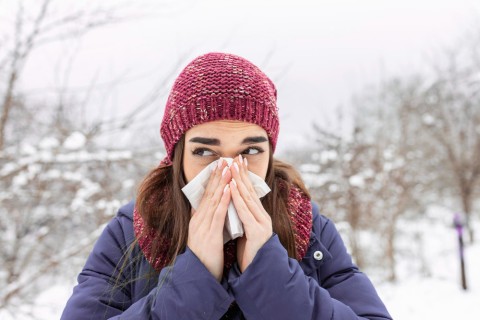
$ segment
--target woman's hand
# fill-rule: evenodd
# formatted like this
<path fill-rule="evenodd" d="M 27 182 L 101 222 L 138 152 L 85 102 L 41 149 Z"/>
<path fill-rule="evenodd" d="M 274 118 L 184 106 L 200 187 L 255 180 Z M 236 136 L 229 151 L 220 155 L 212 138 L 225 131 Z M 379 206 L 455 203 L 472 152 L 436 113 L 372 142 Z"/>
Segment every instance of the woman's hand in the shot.
<path fill-rule="evenodd" d="M 240 155 L 234 162 L 230 168 L 233 178 L 230 183 L 231 195 L 239 217 L 242 222 L 244 230 L 244 237 L 237 239 L 237 259 L 241 273 L 250 265 L 259 249 L 269 240 L 273 233 L 271 217 L 266 211 L 260 201 L 248 176 L 248 164 L 247 159 L 243 159 Z"/>
<path fill-rule="evenodd" d="M 209 179 L 206 189 L 197 211 L 192 209 L 193 214 L 189 224 L 188 238 L 187 244 L 190 249 L 199 259 L 218 281 L 221 281 L 224 265 L 223 242 L 223 231 L 227 210 L 231 197 L 230 189 L 228 183 L 231 179 L 231 174 L 226 162 L 223 160 L 219 161 L 220 167 L 216 166 Z"/>

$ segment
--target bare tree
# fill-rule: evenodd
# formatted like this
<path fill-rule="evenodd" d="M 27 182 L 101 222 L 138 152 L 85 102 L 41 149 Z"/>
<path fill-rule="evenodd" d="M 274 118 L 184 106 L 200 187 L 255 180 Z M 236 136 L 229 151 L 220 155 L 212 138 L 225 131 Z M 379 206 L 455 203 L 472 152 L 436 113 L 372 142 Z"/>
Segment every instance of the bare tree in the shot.
<path fill-rule="evenodd" d="M 471 240 L 475 238 L 471 222 L 476 198 L 479 194 L 480 164 L 480 34 L 476 33 L 447 51 L 446 60 L 437 60 L 431 73 L 425 72 L 421 75 L 390 78 L 376 86 L 369 86 L 351 101 L 356 112 L 353 122 L 351 135 L 347 137 L 315 125 L 316 146 L 303 153 L 297 153 L 295 160 L 299 165 L 314 197 L 319 203 L 323 212 L 338 221 L 345 221 L 348 225 L 346 236 L 352 254 L 359 267 L 380 266 L 380 270 L 387 270 L 386 279 L 393 281 L 397 278 L 396 267 L 398 227 L 400 220 L 416 221 L 430 204 L 441 204 L 450 207 L 453 199 L 465 214 Z M 423 257 L 416 257 L 423 264 Z"/>
<path fill-rule="evenodd" d="M 470 222 L 474 209 L 474 193 L 480 182 L 480 37 L 477 33 L 477 36 L 461 40 L 452 50 L 446 50 L 446 59 L 435 66 L 434 80 L 424 94 L 423 103 L 417 114 L 423 119 L 424 128 L 429 132 L 431 140 L 438 145 L 438 151 L 443 157 L 445 165 L 443 173 L 446 181 L 454 187 L 454 193 L 460 200 L 460 205 L 466 216 L 466 222 L 472 243 L 474 239 L 474 231 Z"/>
<path fill-rule="evenodd" d="M 422 83 L 421 79 L 416 77 L 404 79 L 393 79 L 381 86 L 377 95 L 373 94 L 373 104 L 360 106 L 359 110 L 370 110 L 358 120 L 369 133 L 364 138 L 371 143 L 373 151 L 368 162 L 368 166 L 373 172 L 374 179 L 367 190 L 374 197 L 375 201 L 370 207 L 374 214 L 373 222 L 381 233 L 381 239 L 385 240 L 384 251 L 385 265 L 389 271 L 387 277 L 389 281 L 397 280 L 396 269 L 396 241 L 398 233 L 398 223 L 401 218 L 416 217 L 423 211 L 430 199 L 422 192 L 432 186 L 434 177 L 427 175 L 429 164 L 424 162 L 431 154 L 431 148 L 426 142 L 425 135 L 421 130 L 421 121 L 415 115 L 413 111 L 421 103 Z"/>
<path fill-rule="evenodd" d="M 357 111 L 353 122 L 354 126 L 351 137 L 344 137 L 315 126 L 317 149 L 310 152 L 310 158 L 307 163 L 317 165 L 317 173 L 306 173 L 314 197 L 319 203 L 324 213 L 333 217 L 338 221 L 344 221 L 348 223 L 349 228 L 346 234 L 351 252 L 357 264 L 362 268 L 376 266 L 388 271 L 386 278 L 391 281 L 396 281 L 396 239 L 398 232 L 397 226 L 400 218 L 422 211 L 428 199 L 417 193 L 431 184 L 432 177 L 422 174 L 427 165 L 422 163 L 431 149 L 420 146 L 425 139 L 419 130 L 422 124 L 412 111 L 421 103 L 422 86 L 419 79 L 411 78 L 403 80 L 393 79 L 383 84 L 378 88 L 367 88 L 365 94 L 356 98 L 353 103 Z"/>
<path fill-rule="evenodd" d="M 4 42 L 0 52 L 0 69 L 6 84 L 0 93 L 0 151 L 5 147 L 7 128 L 10 121 L 12 110 L 20 106 L 16 100 L 18 93 L 18 86 L 25 65 L 34 50 L 49 43 L 81 36 L 101 26 L 118 22 L 123 18 L 114 16 L 120 7 L 105 8 L 100 6 L 92 10 L 81 7 L 75 11 L 66 13 L 61 16 L 51 15 L 49 11 L 54 5 L 54 0 L 43 0 L 38 3 L 29 3 L 29 5 L 37 8 L 36 12 L 26 9 L 25 1 L 18 1 L 14 24 L 13 33 L 4 35 L 4 39 L 12 39 Z"/>
<path fill-rule="evenodd" d="M 119 144 L 106 146 L 103 141 L 106 135 L 134 128 L 135 124 L 151 114 L 153 103 L 166 92 L 166 85 L 185 57 L 179 57 L 176 64 L 163 69 L 169 71 L 160 77 L 149 93 L 131 113 L 121 117 L 80 122 L 82 105 L 89 104 L 88 89 L 83 99 L 66 98 L 67 88 L 62 88 L 58 96 L 47 101 L 35 102 L 24 92 L 21 83 L 26 62 L 39 47 L 69 38 L 75 39 L 102 26 L 122 21 L 130 17 L 117 14 L 129 3 L 124 3 L 110 7 L 103 7 L 99 4 L 90 9 L 77 4 L 71 10 L 61 14 L 56 9 L 54 0 L 43 0 L 35 5 L 27 6 L 25 1 L 18 1 L 13 29 L 3 29 L 6 33 L 0 36 L 0 188 L 0 244 L 2 251 L 0 258 L 0 313 L 9 311 L 16 315 L 22 310 L 21 306 L 31 305 L 37 295 L 56 279 L 71 279 L 85 261 L 85 257 L 105 224 L 122 204 L 134 198 L 135 185 L 152 164 L 157 163 L 163 154 L 157 147 L 144 143 L 134 148 Z"/>
<path fill-rule="evenodd" d="M 321 174 L 326 178 L 320 178 L 323 184 L 311 186 L 312 192 L 315 198 L 320 204 L 322 211 L 336 219 L 348 222 L 350 228 L 348 236 L 350 250 L 357 264 L 362 268 L 366 265 L 365 257 L 360 239 L 361 232 L 367 227 L 367 223 L 371 218 L 370 204 L 362 198 L 362 193 L 363 182 L 359 179 L 364 168 L 363 161 L 370 146 L 360 139 L 361 132 L 359 128 L 354 129 L 353 138 L 350 140 L 326 131 L 315 125 L 317 141 L 321 151 L 320 156 L 314 163 L 319 163 L 321 170 Z"/>

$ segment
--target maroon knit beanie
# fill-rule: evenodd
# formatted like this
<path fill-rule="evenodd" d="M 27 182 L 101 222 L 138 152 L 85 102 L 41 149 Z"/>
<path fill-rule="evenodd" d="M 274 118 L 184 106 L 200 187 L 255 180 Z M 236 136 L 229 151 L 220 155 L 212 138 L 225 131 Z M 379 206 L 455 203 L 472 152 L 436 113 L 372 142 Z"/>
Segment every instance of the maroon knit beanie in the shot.
<path fill-rule="evenodd" d="M 162 162 L 171 163 L 175 145 L 186 131 L 195 125 L 216 120 L 239 120 L 259 125 L 266 131 L 274 152 L 279 130 L 278 110 L 276 104 L 276 90 L 272 81 L 257 67 L 247 60 L 235 55 L 224 53 L 209 53 L 196 58 L 185 67 L 176 80 L 168 98 L 160 131 L 167 153 L 166 157 Z"/>

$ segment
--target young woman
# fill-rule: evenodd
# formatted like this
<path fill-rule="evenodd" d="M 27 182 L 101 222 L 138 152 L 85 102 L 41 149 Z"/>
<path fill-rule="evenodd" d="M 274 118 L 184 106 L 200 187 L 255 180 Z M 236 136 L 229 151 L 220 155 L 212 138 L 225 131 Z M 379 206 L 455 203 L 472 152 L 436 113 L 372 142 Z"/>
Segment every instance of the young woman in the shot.
<path fill-rule="evenodd" d="M 332 222 L 321 215 L 295 169 L 273 157 L 279 130 L 276 90 L 271 80 L 251 62 L 232 54 L 210 53 L 197 58 L 187 65 L 176 80 L 169 96 L 161 126 L 161 134 L 168 155 L 142 182 L 135 202 L 122 207 L 103 232 L 88 259 L 62 315 L 62 319 L 346 319 L 391 319 L 370 281 L 354 264 Z M 194 210 L 181 189 L 210 164 L 219 159 L 211 172 L 199 206 Z M 230 201 L 234 206 L 245 231 L 243 236 L 224 243 L 223 234 L 226 214 Z M 249 171 L 264 179 L 271 191 L 260 200 L 249 178 Z M 223 158 L 235 158 L 230 167 Z"/>

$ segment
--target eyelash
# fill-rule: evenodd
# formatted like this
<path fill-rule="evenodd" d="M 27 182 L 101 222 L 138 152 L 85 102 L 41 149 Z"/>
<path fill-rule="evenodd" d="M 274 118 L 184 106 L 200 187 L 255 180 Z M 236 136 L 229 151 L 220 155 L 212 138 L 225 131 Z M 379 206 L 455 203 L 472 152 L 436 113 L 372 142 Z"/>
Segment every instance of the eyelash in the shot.
<path fill-rule="evenodd" d="M 192 153 L 194 156 L 205 157 L 209 157 L 207 156 L 203 156 L 199 154 L 200 152 L 207 151 L 214 153 L 213 155 L 208 155 L 211 156 L 215 156 L 215 152 L 209 149 L 205 148 L 197 148 L 192 151 Z M 250 156 L 257 155 L 264 152 L 264 151 L 262 148 L 258 147 L 249 147 L 242 152 L 243 155 L 245 151 L 252 149 L 258 151 L 258 153 L 252 154 L 246 154 Z"/>
<path fill-rule="evenodd" d="M 242 154 L 251 155 L 253 156 L 254 155 L 258 154 L 263 153 L 264 150 L 262 148 L 258 147 L 248 147 L 247 149 L 243 150 Z M 244 152 L 251 149 L 252 150 L 256 150 L 257 152 L 258 153 L 250 154 Z"/>

